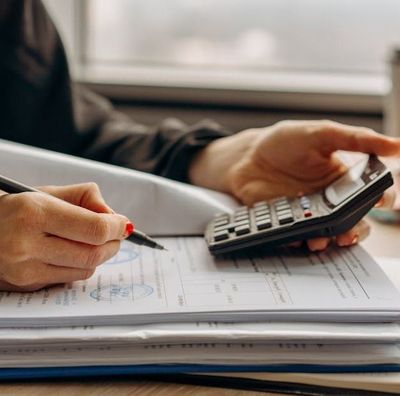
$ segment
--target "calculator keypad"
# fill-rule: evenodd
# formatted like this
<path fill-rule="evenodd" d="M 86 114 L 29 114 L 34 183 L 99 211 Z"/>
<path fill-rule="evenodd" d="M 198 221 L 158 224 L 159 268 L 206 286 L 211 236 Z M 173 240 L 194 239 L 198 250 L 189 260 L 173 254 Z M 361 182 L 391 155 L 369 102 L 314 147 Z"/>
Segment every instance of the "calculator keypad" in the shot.
<path fill-rule="evenodd" d="M 312 216 L 311 207 L 311 201 L 306 197 L 299 197 L 298 199 L 289 201 L 287 198 L 281 198 L 268 202 L 266 201 L 258 202 L 251 208 L 243 206 L 236 209 L 232 215 L 226 214 L 222 214 L 215 217 L 213 224 L 213 237 L 215 242 L 223 241 L 252 234 L 270 229 L 288 225 L 296 220 Z"/>
<path fill-rule="evenodd" d="M 240 207 L 232 213 L 218 215 L 208 223 L 205 232 L 205 239 L 211 253 L 217 255 L 229 254 L 229 253 L 259 246 L 264 248 L 275 247 L 296 241 L 334 235 L 350 228 L 360 220 L 383 192 L 387 188 L 393 184 L 393 179 L 389 171 L 374 156 L 370 156 L 367 164 L 362 161 L 356 165 L 356 172 L 362 171 L 360 178 L 363 185 L 350 195 L 345 194 L 347 186 L 351 189 L 353 181 L 349 184 L 348 175 L 338 180 L 339 186 L 343 187 L 343 200 L 332 199 L 328 190 L 337 186 L 328 186 L 325 190 L 306 195 L 301 192 L 295 197 L 280 197 L 257 203 L 250 208 Z M 259 254 L 258 249 L 253 252 Z"/>

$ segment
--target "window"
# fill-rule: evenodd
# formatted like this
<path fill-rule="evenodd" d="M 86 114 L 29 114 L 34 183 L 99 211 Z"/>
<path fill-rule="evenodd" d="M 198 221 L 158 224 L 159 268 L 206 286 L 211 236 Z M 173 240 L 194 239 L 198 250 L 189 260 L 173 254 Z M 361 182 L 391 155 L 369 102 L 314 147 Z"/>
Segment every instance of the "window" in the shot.
<path fill-rule="evenodd" d="M 324 95 L 327 102 L 332 103 L 332 94 L 352 96 L 356 110 L 381 108 L 382 97 L 388 89 L 387 70 L 391 47 L 400 46 L 400 1 L 392 0 L 167 0 L 45 0 L 52 9 L 58 3 L 74 3 L 79 15 L 80 43 L 84 43 L 77 58 L 85 60 L 79 72 L 82 79 L 98 83 L 159 87 L 202 88 L 213 89 L 213 95 L 219 89 L 232 90 L 250 93 L 267 101 L 268 93 L 274 95 L 270 102 L 294 100 L 295 96 L 278 98 L 281 93 L 302 93 L 298 98 L 305 105 L 305 93 Z M 310 102 L 313 107 L 322 103 L 315 95 Z M 342 105 L 349 106 L 350 102 L 345 100 Z M 76 47 L 69 51 L 76 53 Z"/>
<path fill-rule="evenodd" d="M 88 0 L 88 27 L 87 56 L 90 61 L 136 65 L 210 68 L 217 69 L 264 70 L 354 73 L 383 73 L 389 48 L 400 43 L 400 1 L 395 0 L 239 0 L 125 0 Z"/>

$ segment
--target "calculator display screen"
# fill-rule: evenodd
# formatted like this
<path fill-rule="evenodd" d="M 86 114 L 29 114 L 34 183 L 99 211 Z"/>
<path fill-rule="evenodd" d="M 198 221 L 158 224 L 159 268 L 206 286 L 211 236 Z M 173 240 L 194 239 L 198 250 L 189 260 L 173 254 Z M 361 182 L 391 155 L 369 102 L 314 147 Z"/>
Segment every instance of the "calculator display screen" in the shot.
<path fill-rule="evenodd" d="M 325 197 L 331 205 L 336 206 L 338 205 L 354 194 L 362 188 L 366 183 L 364 176 L 363 178 L 364 172 L 368 165 L 368 161 L 361 161 L 351 168 L 341 177 L 330 185 L 325 189 Z"/>

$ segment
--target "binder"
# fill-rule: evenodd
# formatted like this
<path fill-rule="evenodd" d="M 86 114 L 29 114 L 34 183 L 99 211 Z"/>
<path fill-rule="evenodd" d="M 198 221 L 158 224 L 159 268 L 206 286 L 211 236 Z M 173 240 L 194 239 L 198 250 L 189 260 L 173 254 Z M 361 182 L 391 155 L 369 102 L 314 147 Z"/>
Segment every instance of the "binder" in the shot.
<path fill-rule="evenodd" d="M 9 380 L 49 379 L 72 378 L 108 377 L 112 378 L 125 376 L 194 373 L 240 372 L 289 372 L 293 373 L 297 372 L 306 373 L 348 373 L 371 372 L 400 372 L 400 364 L 358 365 L 347 366 L 343 365 L 310 365 L 300 364 L 278 365 L 210 365 L 184 364 L 164 364 L 160 365 L 156 364 L 148 365 L 123 365 L 109 366 L 43 367 L 5 368 L 0 368 L 0 381 Z"/>

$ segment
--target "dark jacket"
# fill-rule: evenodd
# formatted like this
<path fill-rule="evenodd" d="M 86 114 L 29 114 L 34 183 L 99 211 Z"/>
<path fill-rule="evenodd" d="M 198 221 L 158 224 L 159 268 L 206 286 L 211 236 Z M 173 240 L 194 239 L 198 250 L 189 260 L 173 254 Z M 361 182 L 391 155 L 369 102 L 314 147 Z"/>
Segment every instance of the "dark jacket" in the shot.
<path fill-rule="evenodd" d="M 115 111 L 108 101 L 71 81 L 64 49 L 57 31 L 40 0 L 0 0 L 0 138 L 6 139 L 52 150 L 110 163 L 160 175 L 182 181 L 186 181 L 188 164 L 195 153 L 211 141 L 228 133 L 210 120 L 191 127 L 177 120 L 166 120 L 156 127 L 150 128 L 137 123 L 128 117 Z"/>

